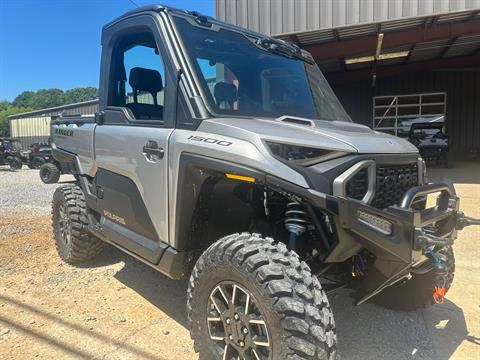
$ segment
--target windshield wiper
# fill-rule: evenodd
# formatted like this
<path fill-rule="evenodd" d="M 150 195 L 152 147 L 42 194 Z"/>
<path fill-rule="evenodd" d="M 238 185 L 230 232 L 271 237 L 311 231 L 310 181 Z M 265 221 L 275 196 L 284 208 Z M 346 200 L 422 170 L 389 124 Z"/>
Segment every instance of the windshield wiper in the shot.
<path fill-rule="evenodd" d="M 309 63 L 313 65 L 314 61 L 310 54 L 306 53 L 299 47 L 296 44 L 284 41 L 284 40 L 267 37 L 263 38 L 257 38 L 253 43 L 258 46 L 267 51 L 282 55 L 291 58 L 296 58 Z"/>

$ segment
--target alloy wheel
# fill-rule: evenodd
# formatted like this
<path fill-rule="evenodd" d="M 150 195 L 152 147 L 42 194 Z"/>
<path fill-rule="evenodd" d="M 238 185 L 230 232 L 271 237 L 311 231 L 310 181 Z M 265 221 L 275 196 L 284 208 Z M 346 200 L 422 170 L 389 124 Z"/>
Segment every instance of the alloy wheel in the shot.
<path fill-rule="evenodd" d="M 211 291 L 207 305 L 207 320 L 210 339 L 216 352 L 222 360 L 265 360 L 270 359 L 271 350 L 271 346 L 268 326 L 253 295 L 246 289 L 237 283 L 230 281 L 222 281 Z"/>

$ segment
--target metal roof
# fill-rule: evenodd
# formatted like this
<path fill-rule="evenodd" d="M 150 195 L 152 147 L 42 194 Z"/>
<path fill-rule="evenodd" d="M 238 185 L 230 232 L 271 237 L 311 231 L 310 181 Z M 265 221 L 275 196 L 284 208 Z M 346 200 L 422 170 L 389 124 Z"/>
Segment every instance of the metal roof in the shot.
<path fill-rule="evenodd" d="M 94 114 L 98 109 L 99 100 L 97 99 L 81 102 L 63 105 L 55 107 L 48 108 L 26 112 L 12 115 L 8 116 L 9 120 L 34 117 L 51 116 L 58 115 L 62 113 L 71 114 L 80 114 L 85 115 Z"/>
<path fill-rule="evenodd" d="M 362 38 L 374 37 L 383 32 L 386 40 L 393 34 L 421 29 L 425 29 L 426 32 L 440 28 L 447 30 L 456 24 L 471 24 L 478 30 L 457 36 L 453 35 L 430 41 L 421 41 L 414 39 L 410 42 L 406 41 L 403 45 L 389 48 L 383 47 L 381 53 L 389 53 L 401 51 L 409 51 L 407 58 L 401 58 L 378 61 L 377 66 L 384 66 L 427 61 L 442 58 L 470 56 L 480 52 L 480 9 L 462 11 L 377 22 L 309 31 L 304 31 L 278 35 L 277 37 L 294 43 L 308 50 L 317 49 L 317 54 L 323 51 L 327 56 L 329 52 L 328 44 L 340 44 L 347 41 L 355 41 Z M 363 69 L 372 67 L 372 62 L 364 62 L 346 65 L 344 56 L 333 56 L 329 58 L 319 58 L 314 55 L 320 68 L 326 73 Z M 356 57 L 373 55 L 372 48 L 365 51 L 352 52 Z"/>

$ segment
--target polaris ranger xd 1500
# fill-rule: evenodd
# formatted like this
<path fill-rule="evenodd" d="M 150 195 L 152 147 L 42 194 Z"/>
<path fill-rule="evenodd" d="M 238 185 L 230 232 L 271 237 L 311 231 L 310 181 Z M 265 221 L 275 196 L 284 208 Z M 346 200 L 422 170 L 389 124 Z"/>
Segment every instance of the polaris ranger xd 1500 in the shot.
<path fill-rule="evenodd" d="M 98 254 L 106 241 L 172 278 L 190 277 L 187 299 L 188 320 L 196 351 L 205 359 L 334 359 L 336 352 L 336 335 L 333 315 L 326 294 L 346 284 L 354 288 L 358 304 L 370 299 L 390 307 L 417 308 L 441 302 L 454 277 L 454 258 L 452 246 L 457 230 L 476 222 L 459 212 L 459 202 L 452 183 L 426 184 L 425 166 L 415 147 L 404 140 L 352 123 L 310 55 L 294 45 L 193 13 L 158 6 L 139 7 L 103 27 L 100 87 L 100 111 L 93 117 L 64 116 L 52 122 L 53 155 L 64 171 L 76 175 L 78 182 L 57 188 L 53 200 L 53 227 L 59 256 L 70 264 L 90 259 Z M 433 208 L 425 208 L 427 194 L 440 193 Z"/>

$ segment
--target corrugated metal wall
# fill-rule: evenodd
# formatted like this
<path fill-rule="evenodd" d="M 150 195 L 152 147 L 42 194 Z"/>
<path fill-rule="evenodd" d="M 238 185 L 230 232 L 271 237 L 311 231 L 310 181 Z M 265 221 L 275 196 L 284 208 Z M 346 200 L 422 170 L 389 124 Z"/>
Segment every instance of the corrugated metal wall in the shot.
<path fill-rule="evenodd" d="M 50 124 L 51 118 L 49 115 L 44 117 L 37 117 L 17 119 L 12 119 L 10 122 L 11 133 L 11 137 L 19 139 L 22 143 L 23 147 L 25 148 L 29 147 L 31 143 L 42 143 L 47 142 L 50 135 Z"/>
<path fill-rule="evenodd" d="M 373 22 L 456 11 L 480 8 L 480 0 L 215 0 L 215 13 L 217 18 L 249 29 L 270 35 L 277 35 L 287 33 Z"/>
<path fill-rule="evenodd" d="M 10 116 L 10 128 L 11 136 L 21 141 L 23 147 L 27 148 L 33 143 L 46 143 L 50 135 L 50 125 L 51 117 L 63 113 L 67 115 L 94 115 L 98 110 L 98 100 L 83 103 L 66 105 L 65 106 L 46 109 Z"/>
<path fill-rule="evenodd" d="M 394 77 L 379 78 L 375 88 L 371 88 L 371 81 L 364 81 L 332 86 L 344 106 L 354 121 L 372 127 L 373 111 L 373 97 L 377 95 L 398 95 L 431 92 L 447 92 L 447 107 L 446 114 L 448 131 L 452 138 L 454 151 L 458 153 L 468 153 L 472 150 L 480 151 L 480 71 L 439 71 L 437 72 L 426 72 Z"/>

